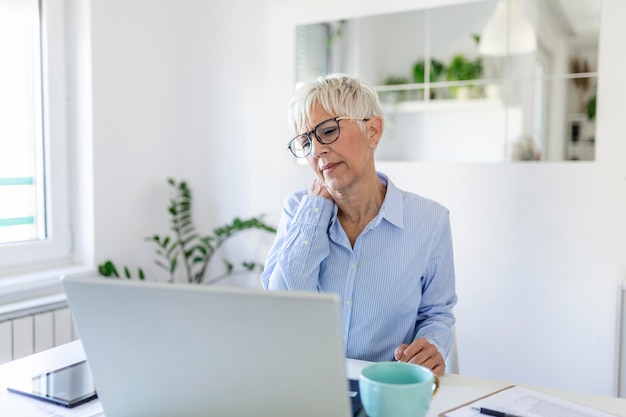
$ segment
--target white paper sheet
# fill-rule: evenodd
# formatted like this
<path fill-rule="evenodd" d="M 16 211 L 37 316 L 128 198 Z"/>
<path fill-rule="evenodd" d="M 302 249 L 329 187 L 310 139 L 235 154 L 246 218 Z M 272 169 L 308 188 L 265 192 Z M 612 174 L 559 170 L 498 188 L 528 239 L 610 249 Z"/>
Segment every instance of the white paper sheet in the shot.
<path fill-rule="evenodd" d="M 486 416 L 473 408 L 485 408 L 504 412 L 523 417 L 616 417 L 615 415 L 581 405 L 549 395 L 521 387 L 515 386 L 498 392 L 467 405 L 451 411 L 444 413 L 446 417 L 484 417 Z"/>

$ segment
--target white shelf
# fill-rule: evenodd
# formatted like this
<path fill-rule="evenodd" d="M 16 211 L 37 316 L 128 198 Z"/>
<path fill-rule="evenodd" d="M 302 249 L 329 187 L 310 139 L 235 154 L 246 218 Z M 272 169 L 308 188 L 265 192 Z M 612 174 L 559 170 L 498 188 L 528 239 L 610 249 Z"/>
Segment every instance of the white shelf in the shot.
<path fill-rule="evenodd" d="M 401 101 L 397 103 L 384 103 L 383 106 L 386 112 L 413 112 L 436 111 L 480 111 L 501 109 L 504 107 L 501 101 L 497 99 L 483 98 L 478 98 L 474 99 L 437 99 L 427 100 Z"/>
<path fill-rule="evenodd" d="M 568 159 L 586 161 L 595 160 L 595 143 L 589 140 L 595 136 L 595 121 L 590 121 L 585 113 L 572 113 L 568 115 L 568 125 L 566 130 L 568 147 Z M 578 139 L 574 140 L 573 126 L 578 125 L 576 135 Z"/>

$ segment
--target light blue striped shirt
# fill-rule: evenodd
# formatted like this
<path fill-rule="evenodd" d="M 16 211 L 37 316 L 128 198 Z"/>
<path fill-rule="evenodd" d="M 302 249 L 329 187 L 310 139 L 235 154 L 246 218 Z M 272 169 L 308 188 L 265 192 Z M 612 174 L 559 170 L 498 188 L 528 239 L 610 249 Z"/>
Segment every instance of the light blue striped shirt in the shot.
<path fill-rule="evenodd" d="M 452 243 L 448 209 L 435 202 L 399 189 L 383 174 L 378 173 L 379 179 L 387 188 L 385 198 L 379 212 L 358 237 L 353 248 L 337 217 L 337 206 L 326 198 L 308 195 L 305 189 L 290 195 L 285 202 L 274 244 L 268 255 L 261 279 L 264 289 L 332 292 L 340 296 L 342 303 L 342 316 L 346 357 L 374 361 L 393 360 L 395 347 L 423 337 L 436 346 L 445 359 L 454 341 L 451 326 L 456 322 L 451 310 L 456 301 Z"/>

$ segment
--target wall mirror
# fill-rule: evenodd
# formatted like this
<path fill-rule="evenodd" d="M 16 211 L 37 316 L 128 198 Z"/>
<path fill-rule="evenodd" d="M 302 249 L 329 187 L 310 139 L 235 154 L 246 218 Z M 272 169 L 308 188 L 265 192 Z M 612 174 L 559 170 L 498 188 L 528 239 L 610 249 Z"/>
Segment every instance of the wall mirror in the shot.
<path fill-rule="evenodd" d="M 354 74 L 375 87 L 385 108 L 386 124 L 384 136 L 377 152 L 377 159 L 388 161 L 445 161 L 470 162 L 547 161 L 593 161 L 595 157 L 595 123 L 600 13 L 600 0 L 480 0 L 439 7 L 302 25 L 297 27 L 296 79 L 301 81 L 332 72 L 344 72 Z"/>

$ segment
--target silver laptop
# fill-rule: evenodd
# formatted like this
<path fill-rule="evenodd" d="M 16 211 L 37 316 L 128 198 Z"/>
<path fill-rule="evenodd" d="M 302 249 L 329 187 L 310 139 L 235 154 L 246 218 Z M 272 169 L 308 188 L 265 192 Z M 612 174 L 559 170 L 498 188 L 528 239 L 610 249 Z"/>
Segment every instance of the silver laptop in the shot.
<path fill-rule="evenodd" d="M 348 391 L 338 297 L 326 294 L 274 292 L 252 289 L 141 282 L 99 277 L 67 277 L 63 281 L 70 307 L 92 371 L 97 392 L 107 417 L 270 416 L 274 417 L 315 416 L 347 417 L 352 415 Z"/>

